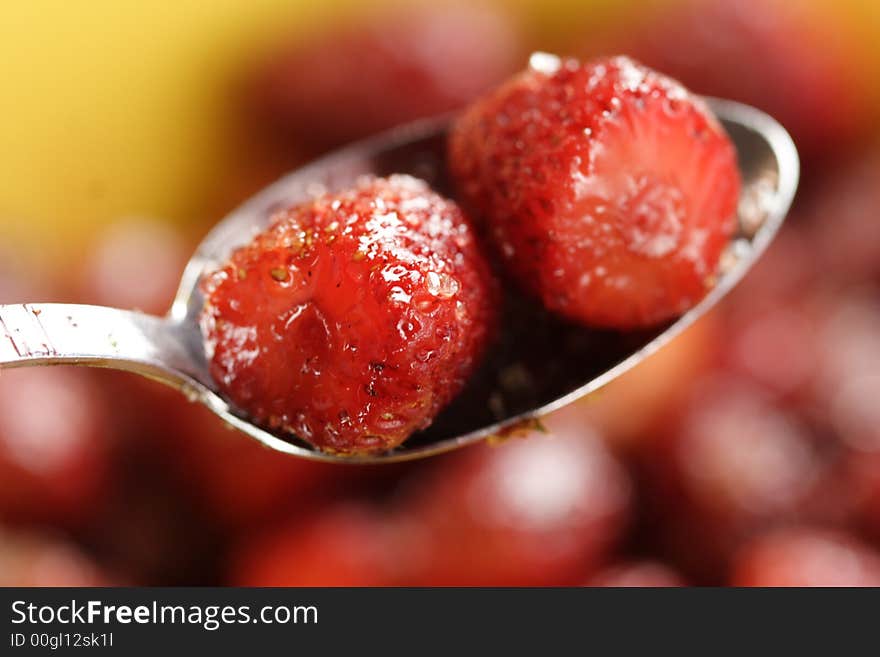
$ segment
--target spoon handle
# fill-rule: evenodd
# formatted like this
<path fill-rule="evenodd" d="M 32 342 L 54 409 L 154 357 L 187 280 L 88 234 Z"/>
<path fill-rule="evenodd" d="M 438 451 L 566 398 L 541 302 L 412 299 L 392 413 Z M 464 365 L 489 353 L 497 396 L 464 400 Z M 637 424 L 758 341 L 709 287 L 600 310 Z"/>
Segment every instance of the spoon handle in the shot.
<path fill-rule="evenodd" d="M 187 344 L 183 337 L 187 333 L 177 324 L 164 318 L 114 308 L 85 305 L 44 303 L 0 304 L 0 369 L 28 366 L 65 364 L 112 368 L 130 371 L 159 380 L 179 388 L 198 381 L 208 381 L 200 347 Z"/>

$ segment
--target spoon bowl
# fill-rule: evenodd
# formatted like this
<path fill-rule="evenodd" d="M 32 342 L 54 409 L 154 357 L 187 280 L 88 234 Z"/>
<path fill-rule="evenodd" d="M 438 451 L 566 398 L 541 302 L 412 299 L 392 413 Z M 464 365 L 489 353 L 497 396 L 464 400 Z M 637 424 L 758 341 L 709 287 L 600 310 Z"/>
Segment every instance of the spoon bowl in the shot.
<path fill-rule="evenodd" d="M 229 424 L 272 449 L 313 460 L 359 463 L 393 462 L 426 457 L 533 425 L 539 417 L 597 390 L 662 347 L 709 310 L 732 289 L 769 244 L 783 222 L 796 191 L 799 174 L 798 154 L 788 134 L 774 119 L 753 108 L 726 100 L 706 99 L 736 145 L 743 184 L 738 213 L 740 227 L 724 257 L 716 285 L 695 307 L 673 322 L 651 330 L 622 332 L 585 328 L 557 318 L 527 298 L 508 293 L 503 312 L 503 334 L 467 387 L 426 431 L 419 432 L 398 448 L 380 455 L 347 457 L 325 454 L 290 436 L 279 437 L 250 422 L 245 414 L 222 398 L 210 376 L 198 320 L 205 300 L 198 284 L 205 274 L 220 267 L 232 252 L 268 225 L 275 212 L 325 191 L 333 192 L 350 186 L 361 176 L 406 173 L 425 180 L 440 193 L 454 198 L 445 163 L 445 143 L 449 118 L 417 122 L 335 152 L 280 179 L 234 210 L 205 237 L 186 267 L 173 305 L 165 318 L 110 308 L 64 304 L 29 304 L 0 305 L 0 368 L 34 365 L 71 364 L 130 370 L 180 389 L 191 401 L 203 403 Z"/>

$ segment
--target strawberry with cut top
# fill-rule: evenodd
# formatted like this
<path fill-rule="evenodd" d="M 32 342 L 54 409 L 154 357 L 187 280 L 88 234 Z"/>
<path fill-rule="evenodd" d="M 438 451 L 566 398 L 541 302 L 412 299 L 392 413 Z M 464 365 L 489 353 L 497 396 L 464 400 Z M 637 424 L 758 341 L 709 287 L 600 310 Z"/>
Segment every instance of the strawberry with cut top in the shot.
<path fill-rule="evenodd" d="M 470 107 L 454 126 L 449 145 L 450 166 L 464 200 L 481 214 L 501 256 L 516 280 L 550 309 L 576 321 L 595 326 L 628 329 L 658 324 L 680 315 L 698 302 L 713 283 L 720 256 L 733 232 L 740 185 L 735 149 L 721 126 L 704 103 L 674 81 L 621 56 L 585 63 L 536 53 L 528 69 Z"/>
<path fill-rule="evenodd" d="M 474 370 L 488 342 L 494 324 L 495 292 L 487 265 L 469 223 L 456 204 L 432 192 L 424 182 L 401 174 L 386 179 L 366 178 L 350 191 L 325 195 L 278 213 L 270 227 L 232 255 L 228 263 L 203 281 L 207 302 L 201 319 L 212 375 L 223 393 L 254 420 L 274 430 L 295 435 L 327 452 L 348 455 L 384 452 L 402 443 L 411 433 L 424 428 L 457 393 Z"/>

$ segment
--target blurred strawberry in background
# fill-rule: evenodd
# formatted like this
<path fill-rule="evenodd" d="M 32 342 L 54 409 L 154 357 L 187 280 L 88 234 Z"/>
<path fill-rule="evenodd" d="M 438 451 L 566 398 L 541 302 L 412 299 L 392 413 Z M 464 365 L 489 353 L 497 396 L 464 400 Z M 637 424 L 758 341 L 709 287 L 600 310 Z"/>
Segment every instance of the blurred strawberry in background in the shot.
<path fill-rule="evenodd" d="M 151 314 L 162 315 L 168 311 L 185 265 L 194 247 L 179 229 L 160 220 L 143 217 L 134 217 L 114 222 L 98 235 L 90 246 L 87 258 L 81 263 L 76 290 L 72 295 L 80 302 L 137 310 Z"/>
<path fill-rule="evenodd" d="M 461 455 L 439 459 L 428 468 L 415 466 L 389 503 L 377 508 L 355 502 L 319 507 L 304 520 L 266 532 L 265 537 L 246 541 L 233 568 L 233 582 L 252 585 L 394 585 L 441 586 L 576 584 L 594 570 L 622 538 L 629 519 L 630 483 L 623 469 L 588 425 L 567 413 L 549 419 L 545 434 L 511 439 L 495 447 L 476 447 Z"/>
<path fill-rule="evenodd" d="M 880 554 L 854 537 L 844 533 L 808 528 L 792 528 L 769 534 L 758 539 L 743 549 L 734 562 L 730 583 L 736 586 L 793 587 L 817 586 L 832 587 L 847 586 L 880 587 Z"/>
<path fill-rule="evenodd" d="M 741 543 L 762 530 L 796 519 L 836 524 L 847 521 L 855 514 L 855 496 L 842 477 L 840 448 L 835 441 L 814 433 L 796 417 L 773 404 L 769 398 L 751 384 L 719 374 L 696 382 L 691 397 L 667 428 L 659 430 L 653 449 L 642 454 L 647 475 L 646 494 L 660 545 L 700 581 L 711 582 Z"/>
<path fill-rule="evenodd" d="M 0 376 L 0 520 L 37 524 L 50 523 L 76 528 L 89 518 L 98 499 L 104 494 L 112 465 L 110 461 L 116 437 L 111 417 L 109 400 L 105 397 L 94 372 L 69 368 L 28 369 L 4 370 Z M 23 276 L 31 265 L 20 260 L 16 276 L 0 271 L 0 304 L 23 299 L 52 299 L 55 295 L 45 275 Z M 16 261 L 11 256 L 4 264 Z"/>
<path fill-rule="evenodd" d="M 186 484 L 176 481 L 145 444 L 132 440 L 115 462 L 114 477 L 106 495 L 93 509 L 88 526 L 78 532 L 81 542 L 96 559 L 113 572 L 122 574 L 129 583 L 136 585 L 199 585 L 216 581 L 225 552 L 218 530 L 195 503 Z"/>
<path fill-rule="evenodd" d="M 870 452 L 855 452 L 850 468 L 851 476 L 858 482 L 859 488 L 863 496 L 862 512 L 860 526 L 865 532 L 867 537 L 876 543 L 880 545 L 880 450 Z"/>
<path fill-rule="evenodd" d="M 644 63 L 677 78 L 696 93 L 741 101 L 759 108 L 774 116 L 792 133 L 808 168 L 812 172 L 828 155 L 839 155 L 868 133 L 877 114 L 876 95 L 872 89 L 872 55 L 862 42 L 852 38 L 852 29 L 840 11 L 834 11 L 829 4 L 783 0 L 684 0 L 658 5 L 654 11 L 632 13 L 616 36 L 600 35 L 594 46 L 628 53 Z"/>
<path fill-rule="evenodd" d="M 597 434 L 575 409 L 548 417 L 544 429 L 522 438 L 512 437 L 501 445 L 476 447 L 442 460 L 427 471 L 417 471 L 410 482 L 401 486 L 398 516 L 408 524 L 414 552 L 423 563 L 414 569 L 414 582 L 426 585 L 520 585 L 577 583 L 604 561 L 623 536 L 630 520 L 631 484 L 628 475 Z"/>
<path fill-rule="evenodd" d="M 368 468 L 356 468 L 313 462 L 275 452 L 243 434 L 228 427 L 206 408 L 190 403 L 175 392 L 155 390 L 155 394 L 164 393 L 160 412 L 147 430 L 151 444 L 161 450 L 167 469 L 186 485 L 190 494 L 202 507 L 204 512 L 224 529 L 240 529 L 260 524 L 284 514 L 307 509 L 310 503 L 331 497 L 337 490 L 352 486 L 377 472 Z"/>
<path fill-rule="evenodd" d="M 113 435 L 109 407 L 90 372 L 55 368 L 47 370 L 25 369 L 4 372 L 0 379 L 0 519 L 22 522 L 52 522 L 75 527 L 89 517 L 97 500 L 103 495 L 110 468 L 109 457 Z"/>
<path fill-rule="evenodd" d="M 413 120 L 458 109 L 523 65 L 526 57 L 514 17 L 488 2 L 458 2 L 435 4 L 428 2 L 400 3 L 376 9 L 350 24 L 343 23 L 278 49 L 267 61 L 264 69 L 253 81 L 251 100 L 259 122 L 266 121 L 274 140 L 285 135 L 296 144 L 307 144 L 320 152 Z"/>
<path fill-rule="evenodd" d="M 230 584 L 249 586 L 388 586 L 400 582 L 394 574 L 401 566 L 401 558 L 405 559 L 409 556 L 397 550 L 387 527 L 385 515 L 378 509 L 363 503 L 345 502 L 336 505 L 319 506 L 306 516 L 272 529 L 253 539 L 249 537 L 233 561 Z"/>
<path fill-rule="evenodd" d="M 108 586 L 118 582 L 113 579 L 74 545 L 56 536 L 45 534 L 0 529 L 0 587 L 11 587 L 61 586 L 65 587 Z"/>
<path fill-rule="evenodd" d="M 818 338 L 816 348 L 812 353 L 818 370 L 813 387 L 812 409 L 819 419 L 826 421 L 841 439 L 852 448 L 868 452 L 880 449 L 880 427 L 876 400 L 880 399 L 880 326 L 880 291 L 876 288 L 864 288 L 831 293 L 822 299 L 821 320 L 817 327 Z"/>
<path fill-rule="evenodd" d="M 875 147 L 866 154 L 859 154 L 829 172 L 829 176 L 820 183 L 803 190 L 807 201 L 804 219 L 814 251 L 811 255 L 813 270 L 838 282 L 838 286 L 856 285 L 880 279 L 880 151 Z"/>
<path fill-rule="evenodd" d="M 762 259 L 733 292 L 721 312 L 717 357 L 723 367 L 751 381 L 777 400 L 802 399 L 808 395 L 817 374 L 817 364 L 811 355 L 817 347 L 817 309 L 803 290 L 812 289 L 816 279 L 810 243 L 802 228 L 794 224 L 787 227 L 776 239 Z"/>
<path fill-rule="evenodd" d="M 597 587 L 649 587 L 653 588 L 668 587 L 682 587 L 687 585 L 685 579 L 671 567 L 661 562 L 645 560 L 616 563 L 596 573 L 587 583 L 588 586 Z"/>

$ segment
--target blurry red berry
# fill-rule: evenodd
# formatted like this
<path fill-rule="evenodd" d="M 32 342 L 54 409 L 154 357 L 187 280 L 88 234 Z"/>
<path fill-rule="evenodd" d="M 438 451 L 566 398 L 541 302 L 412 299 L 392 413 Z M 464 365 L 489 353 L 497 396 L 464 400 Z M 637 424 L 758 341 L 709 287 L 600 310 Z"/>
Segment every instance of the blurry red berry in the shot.
<path fill-rule="evenodd" d="M 225 529 L 238 530 L 259 525 L 288 512 L 297 512 L 338 490 L 344 482 L 348 484 L 367 475 L 363 468 L 352 470 L 339 466 L 309 461 L 276 452 L 223 424 L 207 408 L 191 403 L 174 391 L 152 390 L 154 396 L 162 396 L 151 407 L 160 415 L 153 420 L 149 442 L 164 451 L 163 463 L 179 480 L 184 481 L 190 494 L 212 519 Z"/>
<path fill-rule="evenodd" d="M 366 505 L 355 503 L 344 503 L 329 507 L 320 507 L 308 517 L 284 527 L 268 530 L 265 535 L 247 539 L 234 559 L 230 583 L 240 586 L 373 586 L 392 585 L 394 581 L 389 574 L 389 563 L 395 556 L 387 550 L 386 533 L 383 517 L 378 511 Z"/>
<path fill-rule="evenodd" d="M 810 157 L 839 151 L 870 129 L 872 95 L 869 56 L 837 11 L 822 10 L 817 3 L 782 0 L 686 0 L 660 12 L 646 13 L 644 19 L 629 20 L 617 36 L 601 40 L 602 47 L 625 51 L 676 78 L 697 93 L 737 100 L 759 107 L 778 119 L 793 135 L 799 148 Z M 808 164 L 822 164 L 822 159 L 809 160 Z"/>
<path fill-rule="evenodd" d="M 404 175 L 383 179 L 365 179 L 350 191 L 321 197 L 277 214 L 271 227 L 233 254 L 228 264 L 204 280 L 207 302 L 201 319 L 213 377 L 222 391 L 258 422 L 295 435 L 328 452 L 349 454 L 381 452 L 399 445 L 413 432 L 427 427 L 439 411 L 456 395 L 477 365 L 493 330 L 496 299 L 488 267 L 466 218 L 453 202 L 441 198 L 420 181 Z"/>
<path fill-rule="evenodd" d="M 781 301 L 786 302 L 801 298 L 805 289 L 815 284 L 817 276 L 815 268 L 814 247 L 799 215 L 796 211 L 767 249 L 729 296 L 728 309 L 732 314 L 756 312 L 773 308 Z"/>
<path fill-rule="evenodd" d="M 880 412 L 877 401 L 880 397 L 880 295 L 876 290 L 866 289 L 840 293 L 833 293 L 819 305 L 822 318 L 818 328 L 818 343 L 809 356 L 816 362 L 817 372 L 813 388 L 813 407 L 844 442 L 852 448 L 868 452 L 880 450 Z"/>
<path fill-rule="evenodd" d="M 514 438 L 494 447 L 475 447 L 440 463 L 432 473 L 418 473 L 410 488 L 401 490 L 404 501 L 398 512 L 401 522 L 408 523 L 409 539 L 419 562 L 411 564 L 411 577 L 416 584 L 477 586 L 540 585 L 572 584 L 583 580 L 607 555 L 620 538 L 628 520 L 631 490 L 628 476 L 589 426 L 548 418 L 546 436 L 534 431 L 526 438 Z"/>
<path fill-rule="evenodd" d="M 110 578 L 88 557 L 75 546 L 61 539 L 45 535 L 17 532 L 0 528 L 0 587 L 84 587 L 107 586 L 112 584 Z"/>
<path fill-rule="evenodd" d="M 817 363 L 813 355 L 817 347 L 819 314 L 815 306 L 813 294 L 805 294 L 805 290 L 812 290 L 815 286 L 812 254 L 803 230 L 796 226 L 788 226 L 776 239 L 769 249 L 720 308 L 723 314 L 721 343 L 725 346 L 720 358 L 726 368 L 759 384 L 769 393 L 781 399 L 798 399 L 808 393 L 817 371 Z"/>
<path fill-rule="evenodd" d="M 541 54 L 533 56 L 530 68 L 474 104 L 456 123 L 450 141 L 450 166 L 464 199 L 483 215 L 498 251 L 519 283 L 542 299 L 547 307 L 579 322 L 606 327 L 628 328 L 652 325 L 676 317 L 698 302 L 712 283 L 721 253 L 734 229 L 740 182 L 734 146 L 709 110 L 677 83 L 624 57 L 604 59 L 584 64 Z"/>
<path fill-rule="evenodd" d="M 815 330 L 814 319 L 807 312 L 793 304 L 788 306 L 780 304 L 780 306 L 741 320 L 740 324 L 734 328 L 728 344 L 727 359 L 733 369 L 752 378 L 767 389 L 783 397 L 805 389 L 811 382 L 816 367 L 809 355 L 815 344 Z"/>
<path fill-rule="evenodd" d="M 89 515 L 96 500 L 105 493 L 112 437 L 108 407 L 90 372 L 65 368 L 4 370 L 0 375 L 0 517 L 8 520 L 50 522 L 67 525 L 78 524 Z"/>
<path fill-rule="evenodd" d="M 748 389 L 728 386 L 702 389 L 698 394 L 699 401 L 693 406 L 680 427 L 674 457 L 690 497 L 709 509 L 731 514 L 776 513 L 781 509 L 788 509 L 807 492 L 817 478 L 819 462 L 803 429 L 793 420 L 770 406 L 767 401 Z"/>
<path fill-rule="evenodd" d="M 807 198 L 803 212 L 810 241 L 812 267 L 820 276 L 844 284 L 862 284 L 880 280 L 880 151 L 876 150 L 867 155 L 838 168 L 829 176 L 814 186 L 812 195 Z"/>
<path fill-rule="evenodd" d="M 80 302 L 137 310 L 158 315 L 164 314 L 169 308 L 189 254 L 186 241 L 172 226 L 155 220 L 135 218 L 118 222 L 103 230 L 91 249 L 82 274 Z"/>
<path fill-rule="evenodd" d="M 682 587 L 687 585 L 683 577 L 671 567 L 663 563 L 649 560 L 616 563 L 596 573 L 587 583 L 587 586 L 596 587 Z"/>
<path fill-rule="evenodd" d="M 861 497 L 860 517 L 861 525 L 869 536 L 880 541 L 880 450 L 866 452 L 854 450 L 851 455 L 849 466 L 849 476 L 856 481 Z"/>
<path fill-rule="evenodd" d="M 330 148 L 409 121 L 457 109 L 517 69 L 522 51 L 517 28 L 509 14 L 483 3 L 452 2 L 439 5 L 422 2 L 412 5 L 396 5 L 345 26 L 330 29 L 274 53 L 252 84 L 257 114 L 266 119 L 269 129 L 320 149 Z"/>
<path fill-rule="evenodd" d="M 880 554 L 854 537 L 843 533 L 819 529 L 795 528 L 783 530 L 758 538 L 743 549 L 738 555 L 733 565 L 730 583 L 735 586 L 781 587 L 880 587 Z"/>
<path fill-rule="evenodd" d="M 660 540 L 677 562 L 700 578 L 711 578 L 742 542 L 765 529 L 799 518 L 834 523 L 848 521 L 855 512 L 854 490 L 843 477 L 840 445 L 828 436 L 816 435 L 792 414 L 775 406 L 769 397 L 746 381 L 717 376 L 696 381 L 691 397 L 669 429 L 664 429 L 653 450 L 646 453 L 647 494 Z"/>

